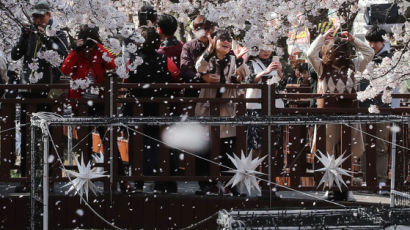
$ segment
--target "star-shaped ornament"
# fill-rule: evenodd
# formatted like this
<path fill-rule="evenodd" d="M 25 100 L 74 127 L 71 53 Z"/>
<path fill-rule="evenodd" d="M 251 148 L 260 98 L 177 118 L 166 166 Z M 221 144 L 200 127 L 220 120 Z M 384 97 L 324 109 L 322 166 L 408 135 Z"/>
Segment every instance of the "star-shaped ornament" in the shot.
<path fill-rule="evenodd" d="M 96 196 L 97 194 L 97 186 L 90 180 L 98 178 L 107 177 L 109 176 L 107 175 L 102 175 L 106 172 L 105 171 L 99 172 L 95 170 L 97 169 L 91 169 L 91 164 L 89 161 L 86 166 L 84 162 L 83 155 L 81 158 L 81 165 L 78 161 L 78 157 L 74 158 L 78 169 L 78 172 L 77 172 L 70 170 L 65 170 L 66 173 L 71 176 L 75 177 L 75 179 L 70 181 L 67 185 L 63 186 L 64 187 L 72 185 L 66 193 L 68 193 L 74 190 L 75 194 L 79 194 L 80 197 L 83 197 L 84 193 L 85 193 L 86 200 L 88 201 L 88 194 L 90 189 Z M 81 198 L 80 201 L 81 203 Z"/>
<path fill-rule="evenodd" d="M 318 187 L 320 187 L 324 183 L 323 190 L 325 186 L 328 186 L 330 189 L 335 183 L 341 192 L 341 186 L 342 184 L 347 187 L 347 186 L 342 177 L 343 176 L 347 176 L 351 177 L 352 176 L 348 173 L 351 173 L 351 171 L 341 168 L 342 163 L 350 156 L 343 158 L 344 154 L 340 155 L 336 160 L 334 153 L 333 155 L 328 155 L 330 154 L 325 155 L 320 151 L 318 150 L 319 155 L 316 156 L 319 160 L 324 166 L 325 167 L 314 171 L 317 172 L 325 172 L 322 178 L 319 183 Z"/>
<path fill-rule="evenodd" d="M 241 157 L 240 159 L 235 155 L 232 156 L 228 155 L 229 158 L 233 163 L 237 170 L 230 170 L 226 172 L 235 173 L 234 177 L 225 185 L 227 186 L 231 185 L 233 187 L 239 183 L 240 191 L 243 191 L 245 187 L 250 195 L 251 189 L 253 188 L 260 192 L 261 192 L 259 185 L 256 179 L 256 174 L 261 175 L 265 175 L 262 173 L 255 170 L 267 156 L 261 158 L 257 157 L 252 160 L 252 150 L 246 158 L 242 150 Z"/>

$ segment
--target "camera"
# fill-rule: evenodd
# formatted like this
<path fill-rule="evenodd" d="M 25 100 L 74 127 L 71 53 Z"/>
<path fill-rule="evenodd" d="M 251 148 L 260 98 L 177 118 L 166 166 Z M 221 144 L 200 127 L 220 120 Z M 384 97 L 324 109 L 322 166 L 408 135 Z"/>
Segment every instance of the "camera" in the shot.
<path fill-rule="evenodd" d="M 25 34 L 26 34 L 34 32 L 38 30 L 35 25 L 31 24 L 25 24 L 24 26 L 23 24 L 22 33 Z"/>
<path fill-rule="evenodd" d="M 83 40 L 83 44 L 81 46 L 77 46 L 77 44 L 74 45 L 74 50 L 79 51 L 83 51 L 94 48 L 97 45 L 95 41 L 92 39 L 86 38 L 88 39 L 80 39 L 78 40 Z"/>

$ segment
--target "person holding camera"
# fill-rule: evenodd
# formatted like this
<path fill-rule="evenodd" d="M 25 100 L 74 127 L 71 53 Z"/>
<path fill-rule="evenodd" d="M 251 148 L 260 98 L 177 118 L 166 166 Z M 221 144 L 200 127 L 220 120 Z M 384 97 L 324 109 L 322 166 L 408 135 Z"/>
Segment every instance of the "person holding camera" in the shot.
<path fill-rule="evenodd" d="M 99 34 L 99 27 L 91 27 L 87 25 L 83 25 L 78 34 L 78 38 L 76 41 L 74 49 L 70 51 L 61 68 L 63 74 L 71 76 L 73 82 L 80 79 L 89 81 L 89 83 L 98 86 L 95 88 L 88 87 L 84 90 L 80 88 L 70 88 L 68 98 L 85 98 L 94 99 L 103 93 L 99 89 L 103 84 L 106 71 L 111 70 L 116 68 L 114 58 L 102 44 Z M 96 112 L 104 110 L 102 109 L 96 109 Z"/>
<path fill-rule="evenodd" d="M 66 57 L 68 52 L 68 43 L 65 33 L 61 30 L 56 29 L 56 24 L 51 16 L 51 9 L 49 3 L 45 1 L 40 1 L 32 8 L 32 22 L 33 24 L 23 27 L 19 41 L 13 48 L 11 54 L 12 60 L 20 60 L 23 56 L 24 60 L 23 71 L 21 79 L 21 84 L 40 83 L 55 83 L 59 82 L 61 74 L 58 66 L 54 66 L 44 59 L 38 58 L 38 53 L 46 51 L 56 51 L 63 60 Z M 42 92 L 38 92 L 33 96 L 43 97 L 47 97 L 47 93 Z M 45 32 L 51 28 L 51 30 L 56 30 L 55 33 L 48 34 Z M 38 66 L 38 69 L 30 68 L 30 66 Z M 38 77 L 33 78 L 34 74 Z M 34 94 L 33 90 L 30 94 Z"/>
<path fill-rule="evenodd" d="M 373 49 L 364 42 L 345 31 L 339 34 L 335 37 L 335 31 L 332 29 L 327 31 L 324 35 L 319 35 L 311 45 L 307 53 L 308 58 L 316 72 L 318 77 L 318 86 L 317 91 L 322 94 L 333 93 L 356 93 L 356 83 L 354 75 L 356 71 L 360 72 L 364 71 L 367 65 L 372 59 L 374 55 Z M 341 125 L 329 124 L 326 127 L 326 151 L 330 154 L 342 154 L 337 146 L 341 144 Z M 317 108 L 351 108 L 358 107 L 357 102 L 352 99 L 348 99 L 341 97 L 326 97 L 317 99 Z M 351 154 L 355 157 L 360 157 L 364 151 L 363 137 L 360 132 L 353 129 L 351 131 Z M 345 191 L 341 194 L 335 191 L 335 198 L 343 200 L 354 200 L 353 193 Z M 318 57 L 321 51 L 323 46 L 325 46 L 323 52 L 322 58 Z M 354 54 L 354 48 L 358 51 Z M 350 156 L 350 153 L 345 154 Z M 325 45 L 326 40 L 328 44 Z"/>
<path fill-rule="evenodd" d="M 16 61 L 23 58 L 23 66 L 19 81 L 15 82 L 22 84 L 32 84 L 39 83 L 46 84 L 59 83 L 61 74 L 58 66 L 52 64 L 47 60 L 39 57 L 41 53 L 55 51 L 60 58 L 64 59 L 68 52 L 68 43 L 65 33 L 57 28 L 57 24 L 53 19 L 51 15 L 51 8 L 48 2 L 44 1 L 40 1 L 33 6 L 31 13 L 32 24 L 29 24 L 22 27 L 20 37 L 17 43 L 11 50 L 11 59 Z M 62 92 L 57 89 L 52 90 L 34 89 L 19 89 L 18 92 L 22 98 L 45 98 L 53 96 L 60 96 Z M 21 144 L 21 164 L 20 168 L 22 177 L 26 175 L 26 156 L 27 148 L 26 144 Z M 27 117 L 25 113 L 27 104 L 22 103 L 21 106 L 21 117 L 20 122 L 23 124 L 27 123 Z M 21 128 L 21 143 L 27 143 L 27 128 Z M 46 104 L 37 104 L 37 111 L 50 111 L 50 106 Z M 16 186 L 16 192 L 25 192 L 29 189 L 28 185 Z M 8 97 L 17 95 L 9 92 Z M 13 75 L 12 71 L 8 72 Z M 52 34 L 48 32 L 53 31 Z"/>

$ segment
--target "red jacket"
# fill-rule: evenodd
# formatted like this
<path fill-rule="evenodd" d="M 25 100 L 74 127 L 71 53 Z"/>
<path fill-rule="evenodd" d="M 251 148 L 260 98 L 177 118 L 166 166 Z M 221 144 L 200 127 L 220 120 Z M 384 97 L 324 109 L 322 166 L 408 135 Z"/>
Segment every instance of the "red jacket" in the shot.
<path fill-rule="evenodd" d="M 116 68 L 114 61 L 114 57 L 100 44 L 97 44 L 98 48 L 93 50 L 89 55 L 83 52 L 78 52 L 72 49 L 66 58 L 61 68 L 61 72 L 66 75 L 70 75 L 72 80 L 81 79 L 85 79 L 88 75 L 90 71 L 95 78 L 95 84 L 102 85 L 104 80 L 104 76 L 107 70 Z M 68 98 L 82 98 L 82 89 L 74 90 L 70 89 L 69 92 Z M 106 56 L 111 58 L 111 61 L 107 61 L 103 59 L 103 55 L 105 52 Z"/>

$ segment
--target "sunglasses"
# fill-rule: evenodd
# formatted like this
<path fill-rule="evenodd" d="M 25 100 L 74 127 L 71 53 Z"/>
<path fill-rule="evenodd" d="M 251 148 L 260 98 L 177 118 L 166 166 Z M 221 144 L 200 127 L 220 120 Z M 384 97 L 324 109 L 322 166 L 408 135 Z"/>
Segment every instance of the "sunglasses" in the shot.
<path fill-rule="evenodd" d="M 228 38 L 219 38 L 218 40 L 225 42 L 232 42 L 232 39 Z"/>

